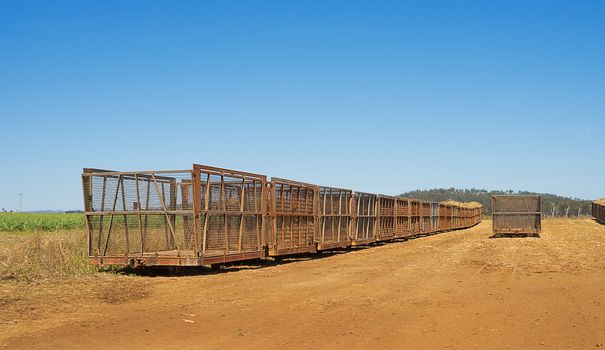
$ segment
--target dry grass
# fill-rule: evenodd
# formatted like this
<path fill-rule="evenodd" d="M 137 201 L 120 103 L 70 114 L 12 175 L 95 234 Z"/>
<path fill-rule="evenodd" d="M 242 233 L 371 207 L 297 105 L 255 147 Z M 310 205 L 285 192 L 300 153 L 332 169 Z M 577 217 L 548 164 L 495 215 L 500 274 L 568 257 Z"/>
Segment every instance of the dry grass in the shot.
<path fill-rule="evenodd" d="M 605 198 L 602 198 L 597 200 L 594 202 L 600 205 L 605 205 Z"/>
<path fill-rule="evenodd" d="M 39 282 L 47 280 L 54 280 L 91 274 L 95 272 L 96 268 L 88 264 L 86 248 L 87 244 L 86 234 L 81 230 L 68 230 L 66 231 L 56 231 L 51 233 L 43 232 L 35 232 L 16 234 L 0 233 L 0 280 L 11 280 L 21 282 Z"/>

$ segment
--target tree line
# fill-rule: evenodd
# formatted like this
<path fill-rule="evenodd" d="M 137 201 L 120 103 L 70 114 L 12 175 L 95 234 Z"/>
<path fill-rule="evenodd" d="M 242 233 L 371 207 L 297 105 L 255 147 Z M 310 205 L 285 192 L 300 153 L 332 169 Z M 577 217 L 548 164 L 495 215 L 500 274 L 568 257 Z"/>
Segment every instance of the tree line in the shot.
<path fill-rule="evenodd" d="M 491 214 L 491 195 L 541 195 L 542 210 L 543 216 L 556 217 L 568 217 L 585 216 L 591 214 L 591 201 L 574 198 L 560 196 L 552 194 L 521 191 L 516 192 L 511 190 L 505 191 L 499 190 L 493 191 L 489 191 L 482 189 L 475 189 L 438 188 L 426 190 L 416 190 L 403 193 L 399 196 L 439 202 L 449 200 L 453 200 L 463 202 L 478 202 L 483 204 L 485 214 Z"/>

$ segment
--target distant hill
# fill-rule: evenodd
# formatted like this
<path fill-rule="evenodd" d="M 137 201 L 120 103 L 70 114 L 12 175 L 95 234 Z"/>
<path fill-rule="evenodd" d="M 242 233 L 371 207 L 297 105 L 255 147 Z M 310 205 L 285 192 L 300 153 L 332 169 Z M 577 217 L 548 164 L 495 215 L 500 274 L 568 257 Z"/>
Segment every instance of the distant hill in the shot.
<path fill-rule="evenodd" d="M 522 191 L 518 192 L 508 191 L 489 191 L 481 189 L 461 189 L 451 188 L 447 189 L 441 188 L 436 189 L 424 190 L 417 190 L 404 193 L 400 195 L 402 197 L 415 198 L 432 201 L 438 201 L 453 200 L 463 202 L 475 201 L 483 204 L 485 213 L 491 214 L 491 195 L 521 194 L 533 194 L 542 196 L 542 209 L 545 216 L 568 217 L 589 215 L 591 211 L 591 201 L 574 198 L 564 197 L 552 194 Z"/>

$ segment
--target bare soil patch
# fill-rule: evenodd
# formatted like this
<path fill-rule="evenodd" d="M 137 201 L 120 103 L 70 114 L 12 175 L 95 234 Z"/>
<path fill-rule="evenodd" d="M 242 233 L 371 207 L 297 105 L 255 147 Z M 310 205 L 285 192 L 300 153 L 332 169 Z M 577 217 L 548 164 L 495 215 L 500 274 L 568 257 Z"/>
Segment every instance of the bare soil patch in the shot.
<path fill-rule="evenodd" d="M 99 349 L 135 347 L 196 349 L 241 348 L 259 349 L 276 348 L 342 348 L 355 349 L 378 348 L 394 349 L 403 348 L 433 349 L 437 348 L 496 349 L 537 348 L 593 348 L 605 346 L 605 227 L 591 220 L 544 220 L 541 238 L 491 238 L 491 220 L 470 229 L 341 253 L 325 254 L 320 258 L 292 258 L 279 264 L 255 263 L 225 268 L 219 273 L 208 271 L 180 276 L 121 276 L 105 273 L 75 278 L 59 283 L 30 284 L 6 281 L 0 283 L 0 345 L 9 348 L 78 348 Z"/>

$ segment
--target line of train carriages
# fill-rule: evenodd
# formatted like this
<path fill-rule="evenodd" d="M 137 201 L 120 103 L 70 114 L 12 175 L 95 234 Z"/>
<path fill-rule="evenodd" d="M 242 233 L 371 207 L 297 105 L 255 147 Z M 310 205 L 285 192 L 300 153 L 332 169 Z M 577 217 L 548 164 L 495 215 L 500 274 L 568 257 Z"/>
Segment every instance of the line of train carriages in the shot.
<path fill-rule="evenodd" d="M 182 170 L 120 172 L 87 168 L 83 170 L 82 181 L 90 263 L 100 265 L 163 266 L 197 266 L 321 251 L 471 227 L 481 222 L 482 208 L 479 204 L 441 203 L 352 191 L 353 190 L 316 185 L 272 177 L 270 181 L 263 175 L 194 164 L 192 169 Z"/>

